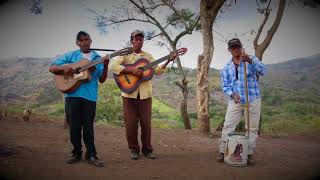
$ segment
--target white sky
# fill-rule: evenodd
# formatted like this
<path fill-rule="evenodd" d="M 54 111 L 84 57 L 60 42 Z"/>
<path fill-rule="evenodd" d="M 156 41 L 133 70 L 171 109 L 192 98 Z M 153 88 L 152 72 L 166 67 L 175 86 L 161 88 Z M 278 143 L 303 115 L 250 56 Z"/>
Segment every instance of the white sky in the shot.
<path fill-rule="evenodd" d="M 119 49 L 125 46 L 131 32 L 136 29 L 144 30 L 151 28 L 141 24 L 130 24 L 122 25 L 114 29 L 110 29 L 107 34 L 101 35 L 95 27 L 93 22 L 89 18 L 93 16 L 84 8 L 84 5 L 100 10 L 107 8 L 111 8 L 116 1 L 91 0 L 73 0 L 61 1 L 43 0 L 43 14 L 38 16 L 30 13 L 26 5 L 26 1 L 20 1 L 16 0 L 0 6 L 0 16 L 1 28 L 0 39 L 3 41 L 0 49 L 0 59 L 16 56 L 37 57 L 52 57 L 76 49 L 75 40 L 75 36 L 78 31 L 83 30 L 88 32 L 93 40 L 92 48 L 106 48 Z M 320 23 L 319 18 L 320 13 L 319 9 L 301 8 L 291 6 L 286 9 L 280 26 L 264 56 L 263 62 L 267 64 L 285 61 L 295 58 L 309 56 L 320 52 L 319 41 Z M 222 34 L 228 39 L 232 38 L 235 33 L 241 34 L 257 28 L 263 17 L 256 14 L 256 0 L 249 0 L 247 1 L 237 1 L 236 5 L 228 9 L 221 17 L 214 26 L 215 30 Z M 183 66 L 191 68 L 195 68 L 197 64 L 197 57 L 202 51 L 202 34 L 196 31 L 194 34 L 184 37 L 180 43 L 181 47 L 188 47 L 188 53 L 181 57 Z M 221 69 L 229 57 L 226 44 L 216 39 L 214 39 L 215 47 L 214 55 L 211 67 Z M 143 49 L 153 54 L 155 58 L 159 58 L 169 53 L 166 48 L 157 46 L 152 42 L 145 42 Z M 240 36 L 246 50 L 249 54 L 253 54 L 252 38 Z M 182 7 L 187 7 L 199 12 L 199 1 L 193 1 L 189 0 L 179 4 Z M 214 38 L 222 38 L 214 32 Z M 274 8 L 273 14 L 277 11 Z M 101 55 L 106 54 L 102 51 Z M 271 16 L 272 21 L 274 16 Z"/>

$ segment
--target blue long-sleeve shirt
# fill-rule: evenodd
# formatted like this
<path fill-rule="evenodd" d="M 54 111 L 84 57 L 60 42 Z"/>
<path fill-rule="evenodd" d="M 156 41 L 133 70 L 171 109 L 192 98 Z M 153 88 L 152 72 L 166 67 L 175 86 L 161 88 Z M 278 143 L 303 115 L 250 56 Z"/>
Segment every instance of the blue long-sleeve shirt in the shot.
<path fill-rule="evenodd" d="M 246 101 L 245 91 L 244 70 L 244 62 L 242 61 L 241 60 L 238 69 L 238 80 L 236 77 L 236 68 L 231 58 L 224 68 L 222 70 L 220 73 L 221 77 L 221 85 L 223 92 L 230 98 L 231 93 L 235 93 L 240 95 L 240 103 L 245 105 Z M 262 76 L 264 75 L 266 71 L 266 67 L 265 66 L 258 58 L 254 56 L 249 56 L 252 60 L 252 64 L 246 63 L 247 72 L 248 92 L 249 102 L 251 102 L 258 98 L 260 98 L 260 92 L 256 74 Z"/>
<path fill-rule="evenodd" d="M 103 71 L 103 64 L 99 64 L 95 66 L 97 68 L 91 74 L 91 80 L 87 82 L 83 83 L 74 91 L 70 93 L 65 93 L 65 97 L 81 97 L 88 100 L 96 102 L 97 101 L 98 81 Z M 83 59 L 83 55 L 80 50 L 75 50 L 77 51 L 72 51 L 65 54 L 57 58 L 51 65 L 55 65 L 60 66 L 64 64 L 74 63 L 79 61 Z M 92 61 L 98 60 L 101 56 L 94 51 L 90 51 L 92 52 L 91 57 Z"/>

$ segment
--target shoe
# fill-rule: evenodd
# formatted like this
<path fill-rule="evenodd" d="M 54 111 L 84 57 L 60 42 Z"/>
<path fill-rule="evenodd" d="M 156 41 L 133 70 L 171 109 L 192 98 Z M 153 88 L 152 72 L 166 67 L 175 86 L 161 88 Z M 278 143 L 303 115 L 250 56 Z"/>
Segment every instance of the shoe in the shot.
<path fill-rule="evenodd" d="M 98 160 L 98 158 L 96 157 L 90 156 L 92 157 L 90 157 L 87 159 L 88 163 L 93 165 L 97 167 L 103 167 L 104 165 L 103 166 L 103 161 Z"/>
<path fill-rule="evenodd" d="M 131 151 L 130 154 L 131 159 L 134 160 L 138 160 L 139 158 L 139 152 L 133 151 Z"/>
<path fill-rule="evenodd" d="M 224 153 L 219 153 L 216 157 L 216 161 L 219 162 L 224 162 Z"/>
<path fill-rule="evenodd" d="M 73 155 L 73 156 L 69 158 L 66 162 L 68 164 L 73 164 L 80 161 L 81 160 L 81 156 L 77 155 Z"/>
<path fill-rule="evenodd" d="M 250 154 L 249 156 L 248 154 L 248 159 L 247 164 L 253 166 L 255 163 L 255 161 L 252 154 Z"/>
<path fill-rule="evenodd" d="M 144 156 L 149 159 L 157 159 L 156 155 L 155 154 L 151 152 L 146 152 L 148 153 L 144 153 Z"/>

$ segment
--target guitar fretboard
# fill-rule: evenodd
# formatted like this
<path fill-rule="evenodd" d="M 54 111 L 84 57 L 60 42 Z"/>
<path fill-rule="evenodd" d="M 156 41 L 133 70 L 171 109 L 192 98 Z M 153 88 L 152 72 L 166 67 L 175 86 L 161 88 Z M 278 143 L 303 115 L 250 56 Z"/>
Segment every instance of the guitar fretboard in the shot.
<path fill-rule="evenodd" d="M 170 57 L 170 55 L 166 55 L 168 56 L 165 56 L 161 58 L 146 65 L 141 68 L 144 70 L 144 71 L 148 69 L 152 68 L 158 64 L 166 60 Z"/>
<path fill-rule="evenodd" d="M 101 58 L 97 59 L 99 60 L 92 61 L 89 63 L 85 65 L 80 68 L 79 72 L 84 71 L 96 65 L 104 62 L 105 61 Z M 109 55 L 110 56 L 109 60 L 114 57 L 119 55 L 123 54 L 122 50 L 118 50 L 120 51 L 117 51 Z"/>

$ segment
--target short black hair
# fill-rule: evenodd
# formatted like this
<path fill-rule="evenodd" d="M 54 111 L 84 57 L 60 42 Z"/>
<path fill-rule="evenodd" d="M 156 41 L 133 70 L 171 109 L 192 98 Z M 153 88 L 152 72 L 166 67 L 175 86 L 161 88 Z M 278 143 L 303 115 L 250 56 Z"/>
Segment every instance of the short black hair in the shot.
<path fill-rule="evenodd" d="M 81 31 L 79 31 L 76 37 L 76 40 L 80 40 L 81 36 L 89 36 L 90 38 L 90 36 L 87 32 Z"/>

